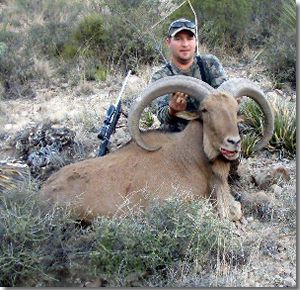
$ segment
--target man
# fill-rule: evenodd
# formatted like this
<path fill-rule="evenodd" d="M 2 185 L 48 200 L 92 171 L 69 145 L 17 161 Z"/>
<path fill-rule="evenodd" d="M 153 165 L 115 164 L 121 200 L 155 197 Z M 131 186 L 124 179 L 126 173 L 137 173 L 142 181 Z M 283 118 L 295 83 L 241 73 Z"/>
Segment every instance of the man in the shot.
<path fill-rule="evenodd" d="M 179 75 L 186 75 L 200 79 L 206 82 L 215 88 L 225 81 L 227 77 L 221 64 L 215 56 L 210 54 L 196 57 L 195 53 L 197 44 L 195 33 L 196 33 L 196 28 L 194 23 L 186 19 L 182 18 L 172 22 L 169 28 L 167 36 L 166 43 L 170 51 L 171 57 L 171 63 L 166 65 L 152 76 L 151 82 L 155 81 L 166 76 Z M 192 112 L 197 110 L 199 103 L 194 99 L 184 94 L 178 92 L 171 95 L 162 96 L 155 101 L 155 107 L 157 116 L 163 129 L 169 131 L 180 131 L 185 128 L 188 121 L 175 116 L 175 114 L 181 111 L 188 111 Z"/>
<path fill-rule="evenodd" d="M 217 57 L 211 54 L 200 56 L 195 55 L 197 46 L 196 35 L 196 28 L 193 22 L 183 18 L 173 21 L 169 27 L 166 42 L 171 55 L 171 63 L 166 65 L 152 76 L 151 83 L 166 76 L 179 75 L 185 75 L 197 78 L 203 80 L 213 87 L 216 88 L 228 79 L 220 62 Z M 180 92 L 176 92 L 171 95 L 166 95 L 156 99 L 155 104 L 157 117 L 161 123 L 161 128 L 167 131 L 177 132 L 184 129 L 189 121 L 177 117 L 176 113 L 183 111 L 196 112 L 200 104 L 193 98 Z M 239 159 L 231 163 L 230 178 L 229 180 L 232 181 L 239 178 L 237 170 Z"/>

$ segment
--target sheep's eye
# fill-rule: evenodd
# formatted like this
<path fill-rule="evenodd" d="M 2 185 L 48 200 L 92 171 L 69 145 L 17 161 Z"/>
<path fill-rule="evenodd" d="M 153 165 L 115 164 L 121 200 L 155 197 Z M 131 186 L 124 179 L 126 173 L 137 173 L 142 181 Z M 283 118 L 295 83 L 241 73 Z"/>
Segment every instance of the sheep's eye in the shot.
<path fill-rule="evenodd" d="M 207 112 L 207 109 L 206 108 L 202 108 L 201 111 L 203 113 Z"/>

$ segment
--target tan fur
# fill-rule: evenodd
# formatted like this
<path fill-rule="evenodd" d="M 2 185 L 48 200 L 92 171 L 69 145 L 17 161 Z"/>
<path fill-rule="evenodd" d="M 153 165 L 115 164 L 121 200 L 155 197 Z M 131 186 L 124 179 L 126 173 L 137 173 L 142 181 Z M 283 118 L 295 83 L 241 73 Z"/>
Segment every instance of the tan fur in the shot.
<path fill-rule="evenodd" d="M 229 191 L 227 180 L 229 169 L 229 163 L 218 157 L 220 146 L 225 146 L 231 150 L 231 144 L 225 143 L 227 136 L 234 137 L 238 136 L 237 119 L 236 113 L 239 104 L 231 97 L 221 93 L 207 97 L 202 104 L 202 108 L 206 108 L 207 112 L 203 114 L 203 124 L 198 121 L 191 121 L 183 132 L 175 133 L 167 133 L 152 131 L 144 133 L 143 137 L 148 144 L 159 144 L 163 147 L 157 152 L 147 152 L 133 142 L 115 152 L 100 158 L 90 159 L 66 166 L 61 169 L 50 177 L 43 186 L 41 193 L 43 197 L 57 202 L 64 203 L 72 201 L 77 197 L 78 201 L 75 211 L 79 218 L 90 218 L 100 215 L 112 215 L 117 213 L 126 212 L 128 202 L 145 208 L 154 197 L 164 200 L 171 196 L 175 189 L 190 191 L 194 197 L 209 197 L 212 188 L 215 192 L 220 216 L 238 220 L 241 216 L 240 208 L 233 199 Z M 205 139 L 206 145 L 202 146 Z"/>

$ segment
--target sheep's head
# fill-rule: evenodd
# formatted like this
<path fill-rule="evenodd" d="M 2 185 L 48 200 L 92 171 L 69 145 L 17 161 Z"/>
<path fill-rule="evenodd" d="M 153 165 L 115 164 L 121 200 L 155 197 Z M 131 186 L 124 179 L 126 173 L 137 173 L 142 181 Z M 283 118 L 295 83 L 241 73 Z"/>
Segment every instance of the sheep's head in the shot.
<path fill-rule="evenodd" d="M 253 99 L 260 107 L 264 115 L 264 128 L 262 137 L 253 150 L 258 150 L 264 147 L 268 142 L 272 136 L 274 125 L 274 120 L 273 113 L 269 104 L 265 98 L 264 93 L 252 82 L 246 79 L 232 79 L 225 82 L 216 90 L 203 81 L 187 76 L 178 75 L 163 78 L 149 85 L 142 94 L 138 101 L 134 105 L 129 115 L 128 123 L 130 132 L 132 137 L 140 147 L 148 151 L 157 151 L 160 147 L 150 145 L 144 142 L 139 129 L 139 119 L 144 109 L 154 100 L 160 96 L 175 92 L 181 92 L 192 96 L 200 102 L 200 114 L 203 115 L 203 121 L 208 124 L 205 119 L 210 117 L 212 126 L 215 126 L 215 133 L 222 137 L 222 142 L 216 143 L 214 152 L 207 152 L 208 148 L 205 151 L 209 157 L 215 157 L 220 153 L 229 160 L 237 159 L 240 149 L 240 142 L 237 125 L 238 121 L 237 116 L 238 102 L 233 98 L 237 99 L 243 96 L 247 96 Z M 204 106 L 209 106 L 212 111 L 209 117 L 205 117 L 203 109 L 209 110 Z M 219 102 L 218 111 L 214 109 L 210 102 L 215 103 Z M 204 138 L 209 138 L 208 126 L 206 130 L 207 136 Z M 222 112 L 224 108 L 228 108 L 228 113 Z M 221 111 L 224 116 L 222 120 L 220 116 Z M 227 126 L 231 126 L 230 132 Z M 219 95 L 223 97 L 218 99 Z M 221 134 L 218 130 L 222 130 Z M 213 101 L 214 97 L 217 100 Z"/>
<path fill-rule="evenodd" d="M 209 159 L 211 160 L 215 159 L 220 154 L 228 160 L 234 160 L 238 158 L 241 150 L 241 141 L 237 125 L 239 121 L 238 115 L 239 106 L 237 101 L 233 97 L 221 92 L 215 92 L 204 99 L 200 105 L 201 116 L 203 121 L 203 141 L 204 151 Z"/>

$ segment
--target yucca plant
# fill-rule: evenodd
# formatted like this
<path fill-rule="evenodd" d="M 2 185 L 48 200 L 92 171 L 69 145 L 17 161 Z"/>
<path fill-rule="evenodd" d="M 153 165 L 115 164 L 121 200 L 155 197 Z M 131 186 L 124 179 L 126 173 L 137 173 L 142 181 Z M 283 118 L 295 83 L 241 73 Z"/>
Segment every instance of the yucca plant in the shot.
<path fill-rule="evenodd" d="M 261 110 L 256 103 L 252 100 L 247 98 L 241 105 L 241 111 L 245 121 L 242 126 L 243 130 L 242 129 L 243 133 L 248 133 L 253 132 L 257 134 L 258 135 L 262 133 L 263 123 L 263 115 Z"/>
<path fill-rule="evenodd" d="M 152 126 L 154 122 L 154 118 L 152 113 L 150 112 L 152 111 L 146 111 L 142 114 L 141 123 L 142 127 L 146 129 L 151 127 Z"/>
<path fill-rule="evenodd" d="M 253 133 L 249 133 L 242 136 L 242 153 L 243 157 L 247 158 L 248 157 L 252 156 L 254 152 L 254 147 L 258 141 L 259 140 L 259 136 L 257 134 Z"/>
<path fill-rule="evenodd" d="M 270 101 L 274 114 L 274 132 L 269 144 L 268 149 L 272 151 L 277 151 L 286 156 L 293 157 L 296 153 L 296 108 L 295 103 L 286 101 L 279 97 L 273 97 Z M 244 117 L 245 121 L 241 126 L 243 156 L 248 157 L 253 154 L 253 149 L 262 134 L 263 122 L 263 115 L 260 109 L 253 100 L 248 99 L 241 104 L 241 111 Z"/>
<path fill-rule="evenodd" d="M 274 133 L 270 141 L 271 146 L 275 149 L 281 150 L 285 154 L 289 156 L 294 156 L 296 153 L 296 105 L 293 103 L 284 101 L 279 98 L 274 98 L 271 102 L 274 112 Z"/>
<path fill-rule="evenodd" d="M 285 24 L 289 30 L 294 32 L 295 34 L 296 32 L 297 17 L 296 14 L 296 1 L 294 0 L 285 0 L 283 3 L 282 10 L 282 14 L 281 19 L 284 24 L 285 22 Z"/>

